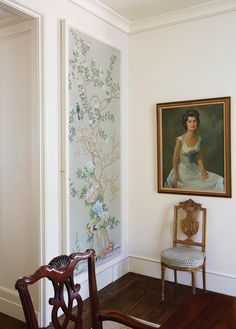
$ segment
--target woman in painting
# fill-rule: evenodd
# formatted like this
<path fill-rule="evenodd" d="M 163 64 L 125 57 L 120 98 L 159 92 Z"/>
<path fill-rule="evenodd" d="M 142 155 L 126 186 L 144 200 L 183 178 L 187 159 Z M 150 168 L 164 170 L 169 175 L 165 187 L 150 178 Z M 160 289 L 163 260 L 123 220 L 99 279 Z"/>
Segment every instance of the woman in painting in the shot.
<path fill-rule="evenodd" d="M 199 113 L 194 110 L 189 110 L 183 115 L 182 122 L 186 131 L 182 136 L 177 137 L 173 156 L 173 168 L 166 180 L 165 187 L 170 188 L 202 190 L 207 190 L 224 191 L 224 180 L 221 176 L 206 170 L 204 166 L 203 158 L 201 152 L 201 138 L 196 132 L 200 123 Z"/>

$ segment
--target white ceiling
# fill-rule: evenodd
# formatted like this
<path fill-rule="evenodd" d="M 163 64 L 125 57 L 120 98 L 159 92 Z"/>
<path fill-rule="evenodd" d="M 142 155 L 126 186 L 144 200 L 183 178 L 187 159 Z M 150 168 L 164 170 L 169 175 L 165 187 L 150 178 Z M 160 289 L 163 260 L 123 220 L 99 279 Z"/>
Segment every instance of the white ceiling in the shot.
<path fill-rule="evenodd" d="M 110 9 L 122 17 L 131 22 L 148 18 L 155 16 L 166 14 L 174 11 L 178 11 L 184 9 L 196 6 L 200 6 L 206 4 L 213 3 L 217 3 L 223 0 L 94 0 L 94 1 L 103 5 Z"/>

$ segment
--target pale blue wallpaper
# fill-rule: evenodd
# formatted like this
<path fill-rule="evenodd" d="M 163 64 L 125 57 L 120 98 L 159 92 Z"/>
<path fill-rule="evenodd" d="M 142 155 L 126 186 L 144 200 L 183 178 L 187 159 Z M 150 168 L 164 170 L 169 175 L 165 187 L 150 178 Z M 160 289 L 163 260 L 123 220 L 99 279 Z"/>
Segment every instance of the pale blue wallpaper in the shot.
<path fill-rule="evenodd" d="M 90 247 L 95 249 L 98 263 L 104 263 L 120 254 L 121 244 L 121 231 L 120 227 L 121 217 L 120 178 L 120 51 L 71 28 L 69 31 L 69 110 L 68 114 L 69 176 L 69 221 L 70 251 L 83 251 Z"/>

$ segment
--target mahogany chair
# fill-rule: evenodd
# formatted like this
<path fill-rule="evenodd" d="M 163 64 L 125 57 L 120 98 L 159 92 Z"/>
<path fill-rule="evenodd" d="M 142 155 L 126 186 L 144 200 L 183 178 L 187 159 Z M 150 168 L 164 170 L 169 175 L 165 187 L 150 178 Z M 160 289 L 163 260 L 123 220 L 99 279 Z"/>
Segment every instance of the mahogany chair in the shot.
<path fill-rule="evenodd" d="M 189 271 L 192 275 L 192 291 L 194 295 L 196 292 L 195 284 L 196 278 L 196 272 L 202 269 L 203 289 L 205 292 L 206 288 L 206 280 L 205 275 L 206 257 L 205 253 L 206 239 L 206 209 L 199 204 L 190 199 L 180 203 L 174 207 L 173 239 L 173 247 L 166 249 L 161 252 L 161 256 L 162 300 L 164 300 L 165 268 L 169 268 L 174 270 L 174 276 L 176 286 L 177 284 L 177 271 Z"/>
<path fill-rule="evenodd" d="M 65 329 L 67 328 L 82 329 L 83 323 L 82 317 L 83 309 L 83 301 L 80 295 L 80 284 L 74 284 L 74 274 L 76 265 L 82 261 L 87 261 L 88 265 L 88 281 L 92 328 L 95 329 L 103 329 L 103 322 L 108 320 L 116 322 L 135 329 L 152 329 L 159 326 L 146 324 L 131 316 L 115 310 L 100 310 L 95 273 L 95 250 L 89 249 L 83 253 L 74 253 L 68 256 L 64 255 L 53 258 L 48 265 L 42 266 L 33 274 L 29 276 L 22 277 L 16 281 L 15 287 L 19 293 L 26 321 L 27 329 L 39 329 L 38 323 L 36 317 L 34 308 L 28 287 L 43 278 L 50 279 L 54 289 L 54 296 L 49 299 L 49 303 L 52 307 L 51 318 L 54 329 Z M 59 316 L 59 312 L 63 310 L 63 316 Z"/>

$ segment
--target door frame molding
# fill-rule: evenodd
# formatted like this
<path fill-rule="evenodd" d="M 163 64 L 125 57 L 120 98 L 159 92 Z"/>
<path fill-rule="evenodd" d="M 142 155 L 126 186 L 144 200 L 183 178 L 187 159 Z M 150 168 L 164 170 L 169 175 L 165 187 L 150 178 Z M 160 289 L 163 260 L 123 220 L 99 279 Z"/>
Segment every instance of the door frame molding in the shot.
<path fill-rule="evenodd" d="M 38 168 L 39 166 L 38 184 L 39 182 L 38 191 L 38 230 L 39 234 L 38 239 L 38 263 L 41 264 L 45 263 L 46 256 L 45 245 L 45 127 L 44 120 L 45 114 L 44 79 L 44 48 L 45 40 L 44 36 L 45 14 L 36 10 L 33 8 L 25 5 L 14 0 L 0 0 L 1 4 L 5 5 L 13 9 L 17 12 L 22 13 L 29 17 L 36 20 L 36 55 L 37 57 L 35 61 L 36 65 L 35 71 L 37 75 L 36 90 L 36 95 L 37 99 L 35 103 L 37 104 L 36 112 L 37 112 L 39 121 L 38 126 L 38 136 L 39 150 L 38 148 L 39 159 Z M 44 301 L 46 297 L 46 286 L 41 283 L 39 291 L 39 312 L 38 316 L 40 325 L 46 323 L 46 309 Z"/>

